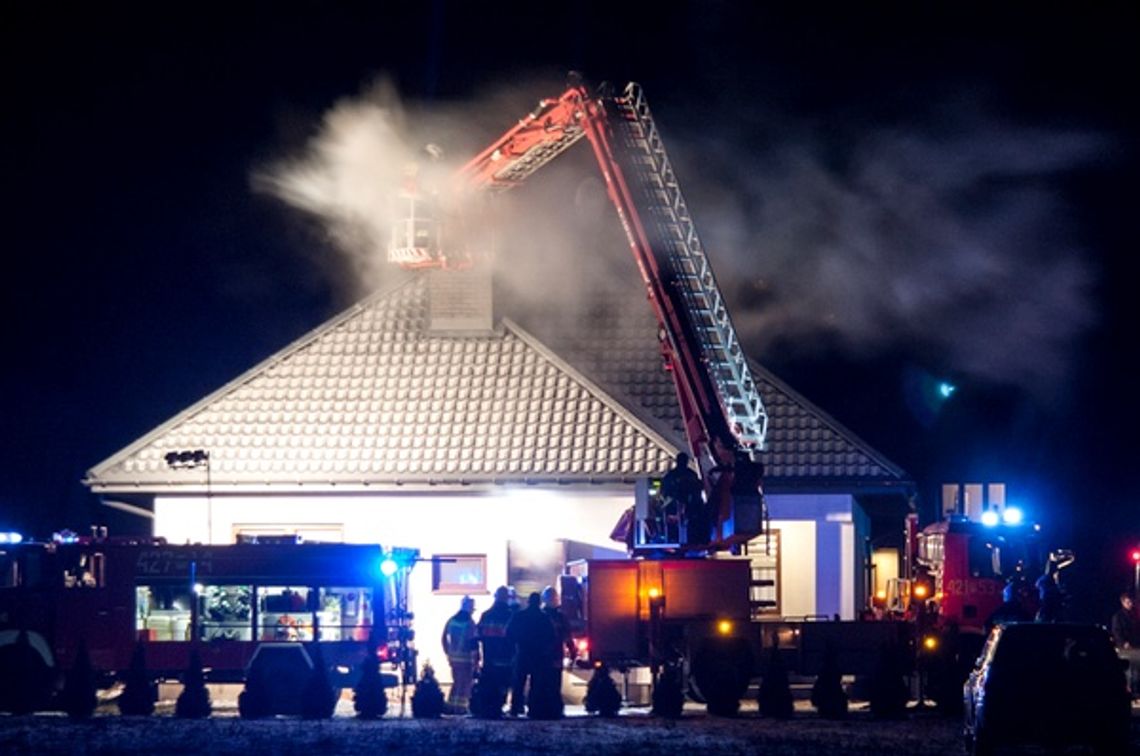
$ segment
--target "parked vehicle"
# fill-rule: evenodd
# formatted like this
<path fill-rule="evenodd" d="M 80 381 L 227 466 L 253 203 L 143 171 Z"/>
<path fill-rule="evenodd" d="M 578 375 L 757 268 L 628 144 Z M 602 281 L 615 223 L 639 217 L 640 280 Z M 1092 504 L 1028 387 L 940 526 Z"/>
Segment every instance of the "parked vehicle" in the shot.
<path fill-rule="evenodd" d="M 1016 623 L 995 627 L 963 689 L 965 708 L 964 733 L 969 747 L 974 755 L 991 754 L 998 747 L 1028 745 L 1091 745 L 1098 754 L 1127 754 L 1130 722 L 1130 698 L 1122 662 L 1116 654 L 1106 629 L 1096 625 L 1063 623 Z"/>

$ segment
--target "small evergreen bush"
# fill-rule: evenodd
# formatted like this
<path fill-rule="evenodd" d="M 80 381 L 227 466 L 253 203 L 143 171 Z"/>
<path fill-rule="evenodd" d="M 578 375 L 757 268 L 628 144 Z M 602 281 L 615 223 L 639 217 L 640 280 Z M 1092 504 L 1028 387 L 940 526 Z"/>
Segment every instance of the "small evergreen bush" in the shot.
<path fill-rule="evenodd" d="M 848 698 L 842 686 L 842 677 L 834 647 L 829 645 L 825 651 L 823 664 L 813 686 L 811 694 L 811 702 L 822 718 L 829 719 L 840 719 L 845 718 L 848 712 Z"/>
<path fill-rule="evenodd" d="M 762 716 L 780 719 L 791 719 L 794 712 L 794 704 L 787 671 L 777 643 L 769 649 L 768 657 L 762 671 L 762 679 L 757 698 L 759 712 Z"/>
<path fill-rule="evenodd" d="M 869 704 L 873 717 L 877 719 L 900 719 L 906 717 L 906 708 L 909 698 L 909 691 L 905 679 L 905 668 L 901 648 L 896 644 L 884 646 L 881 650 L 872 679 Z"/>
<path fill-rule="evenodd" d="M 669 719 L 678 719 L 682 716 L 684 701 L 684 693 L 682 687 L 681 671 L 678 663 L 667 663 L 664 667 L 655 684 L 652 698 L 653 704 L 651 714 Z"/>
<path fill-rule="evenodd" d="M 440 718 L 445 710 L 445 702 L 443 693 L 435 676 L 434 669 L 430 663 L 425 663 L 421 678 L 416 685 L 412 700 L 412 712 L 414 718 Z"/>
<path fill-rule="evenodd" d="M 187 667 L 182 679 L 183 689 L 176 700 L 175 715 L 180 718 L 192 718 L 196 719 L 207 718 L 212 714 L 212 705 L 209 692 L 205 684 L 204 675 L 200 655 L 195 648 L 191 652 Z"/>
<path fill-rule="evenodd" d="M 327 667 L 324 661 L 320 643 L 313 641 L 311 656 L 313 667 L 305 686 L 302 699 L 302 716 L 307 719 L 327 719 L 333 716 L 339 696 L 338 690 L 333 687 L 330 681 Z"/>
<path fill-rule="evenodd" d="M 126 716 L 150 716 L 154 711 L 157 698 L 158 686 L 151 678 L 146 666 L 145 654 L 146 650 L 145 642 L 139 641 L 135 646 L 129 668 L 125 676 L 125 686 L 117 701 L 120 714 Z"/>
<path fill-rule="evenodd" d="M 586 711 L 592 714 L 597 714 L 602 717 L 613 717 L 617 715 L 621 707 L 622 697 L 610 674 L 607 664 L 601 663 L 596 667 L 588 684 L 584 702 Z"/>
<path fill-rule="evenodd" d="M 62 708 L 71 719 L 85 719 L 91 717 L 97 705 L 95 674 L 90 658 L 86 643 L 81 641 L 75 663 L 66 675 L 64 687 L 61 694 Z"/>
<path fill-rule="evenodd" d="M 359 679 L 354 689 L 354 708 L 359 718 L 364 719 L 375 719 L 383 717 L 387 711 L 388 705 L 387 695 L 379 669 L 379 664 L 377 658 L 377 645 L 370 641 L 366 655 L 361 665 Z"/>

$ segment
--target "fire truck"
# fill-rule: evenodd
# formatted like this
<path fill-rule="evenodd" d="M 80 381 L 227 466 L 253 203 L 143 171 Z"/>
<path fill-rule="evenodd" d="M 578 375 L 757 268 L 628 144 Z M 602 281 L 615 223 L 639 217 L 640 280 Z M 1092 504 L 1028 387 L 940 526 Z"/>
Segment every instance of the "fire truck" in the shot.
<path fill-rule="evenodd" d="M 351 685 L 370 644 L 375 644 L 380 660 L 410 683 L 415 675 L 415 648 L 407 602 L 407 576 L 419 553 L 409 549 L 384 549 L 376 545 L 301 543 L 294 538 L 252 537 L 233 545 L 174 545 L 152 538 L 62 537 L 50 541 L 0 545 L 0 660 L 24 642 L 36 651 L 41 668 L 54 680 L 73 665 L 81 645 L 87 649 L 93 667 L 107 682 L 128 668 L 136 641 L 145 641 L 148 671 L 159 679 L 173 679 L 186 670 L 192 650 L 198 651 L 209 682 L 241 682 L 256 651 L 263 645 L 319 642 L 334 685 Z"/>
<path fill-rule="evenodd" d="M 639 481 L 629 530 L 630 560 L 588 560 L 571 565 L 561 582 L 564 612 L 578 620 L 581 647 L 592 659 L 618 666 L 645 665 L 654 668 L 679 655 L 697 690 L 717 687 L 722 700 L 741 694 L 763 644 L 780 648 L 794 668 L 809 674 L 819 670 L 826 654 L 836 652 L 844 672 L 868 673 L 884 645 L 930 654 L 941 645 L 935 635 L 951 627 L 969 633 L 978 630 L 1001 599 L 1001 584 L 1015 564 L 1028 575 L 1041 565 L 1030 556 L 1031 526 L 993 530 L 951 519 L 917 532 L 916 519 L 908 518 L 904 578 L 892 581 L 893 601 L 870 621 L 754 621 L 750 597 L 751 574 L 748 560 L 732 553 L 764 533 L 766 521 L 757 456 L 764 448 L 768 416 L 642 89 L 633 82 L 618 92 L 605 85 L 592 91 L 575 75 L 560 96 L 545 100 L 466 164 L 440 189 L 410 176 L 400 195 L 403 220 L 393 227 L 388 259 L 410 269 L 470 269 L 479 259 L 466 242 L 464 208 L 477 195 L 509 191 L 584 138 L 589 143 L 636 262 L 657 324 L 664 366 L 672 377 L 691 458 L 698 468 L 703 498 L 713 515 L 716 530 L 705 539 L 683 530 L 653 527 L 662 507 L 661 480 Z"/>
<path fill-rule="evenodd" d="M 642 89 L 634 82 L 617 92 L 605 85 L 593 91 L 573 74 L 568 88 L 558 97 L 547 99 L 467 163 L 444 187 L 432 187 L 412 174 L 400 193 L 403 220 L 394 226 L 388 259 L 410 269 L 467 269 L 479 263 L 460 231 L 471 226 L 462 216 L 480 197 L 510 190 L 584 138 L 589 143 L 638 268 L 657 323 L 662 360 L 673 381 L 690 456 L 699 473 L 701 503 L 712 525 L 708 533 L 687 532 L 685 518 L 676 516 L 673 530 L 652 527 L 663 505 L 659 487 L 642 480 L 628 527 L 632 560 L 585 561 L 562 580 L 563 610 L 579 619 L 591 658 L 616 664 L 657 666 L 676 654 L 694 665 L 694 672 L 750 668 L 757 634 L 750 632 L 749 560 L 725 555 L 759 536 L 766 526 L 758 454 L 764 449 L 768 415 Z"/>

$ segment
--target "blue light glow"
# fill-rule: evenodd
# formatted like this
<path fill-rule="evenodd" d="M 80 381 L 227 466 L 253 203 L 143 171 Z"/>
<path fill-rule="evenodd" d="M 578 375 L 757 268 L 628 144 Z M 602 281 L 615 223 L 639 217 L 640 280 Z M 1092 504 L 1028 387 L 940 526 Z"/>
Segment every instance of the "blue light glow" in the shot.
<path fill-rule="evenodd" d="M 997 512 L 993 510 L 987 510 L 981 514 L 981 521 L 984 526 L 991 527 L 996 526 L 999 522 L 999 516 Z"/>
<path fill-rule="evenodd" d="M 1002 519 L 1005 524 L 1010 525 L 1019 525 L 1023 520 L 1023 513 L 1021 509 L 1013 506 L 1010 506 L 1005 508 L 1002 514 Z"/>
<path fill-rule="evenodd" d="M 23 538 L 22 534 L 15 532 L 0 532 L 0 545 L 16 545 L 22 542 Z"/>
<path fill-rule="evenodd" d="M 390 557 L 386 557 L 380 564 L 380 572 L 386 577 L 392 576 L 397 571 L 398 566 L 395 560 Z"/>
<path fill-rule="evenodd" d="M 947 399 L 957 390 L 955 385 L 945 382 L 941 382 L 938 386 L 938 393 L 942 398 Z"/>

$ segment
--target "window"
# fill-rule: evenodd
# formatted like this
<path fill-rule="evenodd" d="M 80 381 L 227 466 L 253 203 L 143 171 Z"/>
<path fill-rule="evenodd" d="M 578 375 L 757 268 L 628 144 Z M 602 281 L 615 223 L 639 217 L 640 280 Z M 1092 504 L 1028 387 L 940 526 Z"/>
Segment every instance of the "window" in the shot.
<path fill-rule="evenodd" d="M 252 640 L 251 611 L 252 587 L 245 585 L 209 585 L 202 588 L 201 599 L 201 640 Z"/>
<path fill-rule="evenodd" d="M 192 607 L 196 597 L 184 583 L 173 585 L 145 585 L 136 587 L 136 628 L 141 639 L 158 642 L 187 641 L 192 639 L 191 627 Z"/>
<path fill-rule="evenodd" d="M 487 592 L 486 570 L 486 555 L 451 555 L 443 554 L 434 556 L 432 563 L 432 591 L 437 594 L 466 594 Z"/>

